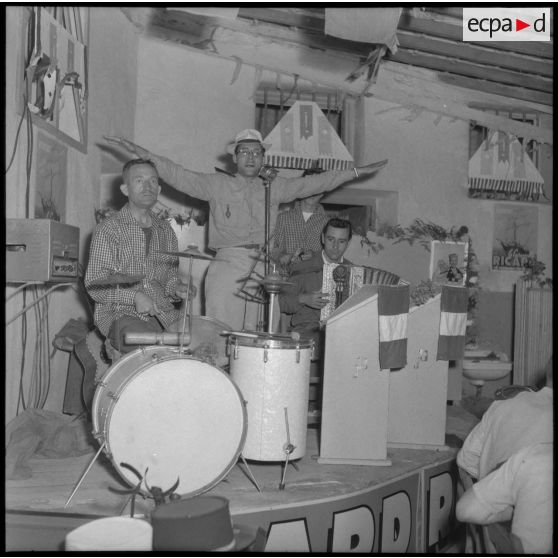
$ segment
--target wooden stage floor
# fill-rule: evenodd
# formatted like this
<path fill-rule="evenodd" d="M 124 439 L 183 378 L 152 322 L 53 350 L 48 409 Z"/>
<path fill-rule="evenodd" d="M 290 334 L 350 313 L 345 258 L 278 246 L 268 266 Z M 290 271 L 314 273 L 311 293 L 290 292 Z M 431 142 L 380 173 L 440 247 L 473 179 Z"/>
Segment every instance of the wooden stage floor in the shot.
<path fill-rule="evenodd" d="M 249 466 L 261 489 L 257 490 L 246 472 L 245 464 L 240 461 L 232 468 L 227 477 L 208 492 L 226 497 L 230 503 L 231 515 L 246 516 L 251 513 L 330 500 L 392 482 L 415 471 L 453 459 L 462 440 L 478 420 L 460 406 L 447 406 L 446 450 L 427 450 L 388 448 L 388 456 L 392 462 L 392 466 L 330 465 L 317 463 L 319 429 L 310 427 L 308 431 L 306 455 L 295 462 L 296 468 L 290 465 L 287 470 L 285 490 L 278 490 L 283 464 L 250 461 Z M 96 516 L 109 516 L 129 513 L 129 506 L 124 506 L 128 497 L 110 492 L 109 487 L 127 488 L 106 457 L 102 455 L 96 460 L 68 507 L 63 508 L 68 496 L 91 460 L 97 448 L 92 448 L 91 453 L 78 457 L 61 459 L 33 458 L 29 461 L 33 472 L 32 478 L 24 480 L 7 480 L 5 504 L 8 518 L 12 512 L 21 517 L 27 512 L 45 512 L 54 516 L 61 514 Z M 153 507 L 153 500 L 137 498 L 136 513 L 148 513 Z M 20 541 L 10 539 L 10 521 L 7 521 L 7 543 L 15 550 Z M 49 550 L 49 548 L 28 548 L 24 550 Z"/>

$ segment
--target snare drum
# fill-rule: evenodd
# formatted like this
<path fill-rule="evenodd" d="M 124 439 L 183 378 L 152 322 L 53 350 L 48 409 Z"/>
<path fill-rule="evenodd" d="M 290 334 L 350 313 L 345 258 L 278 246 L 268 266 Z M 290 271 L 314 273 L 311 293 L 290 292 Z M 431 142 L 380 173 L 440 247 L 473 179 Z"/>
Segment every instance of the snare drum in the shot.
<path fill-rule="evenodd" d="M 248 422 L 246 440 L 242 454 L 247 459 L 266 461 L 278 461 L 286 459 L 286 449 L 289 443 L 295 447 L 288 459 L 300 458 L 305 455 L 307 426 L 310 365 L 313 344 L 311 340 L 303 340 L 279 339 L 271 334 L 258 334 L 257 338 L 231 336 L 229 343 L 230 374 L 232 379 L 239 388 L 246 402 Z"/>
<path fill-rule="evenodd" d="M 226 476 L 237 460 L 242 450 L 246 434 L 246 410 L 240 391 L 222 370 L 198 359 L 180 354 L 177 348 L 161 346 L 148 346 L 128 353 L 107 370 L 96 389 L 92 407 L 93 433 L 101 445 L 105 443 L 105 452 L 122 478 L 131 485 L 139 483 L 135 475 L 120 464 L 127 463 L 145 477 L 148 485 L 167 490 L 180 478 L 177 493 L 188 496 L 197 495 L 210 489 Z"/>

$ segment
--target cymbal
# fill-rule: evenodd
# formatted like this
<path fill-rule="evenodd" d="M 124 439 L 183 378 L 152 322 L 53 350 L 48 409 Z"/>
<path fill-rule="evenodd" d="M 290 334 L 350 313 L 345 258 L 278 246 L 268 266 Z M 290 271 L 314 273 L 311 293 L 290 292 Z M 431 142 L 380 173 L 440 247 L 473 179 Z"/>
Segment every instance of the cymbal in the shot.
<path fill-rule="evenodd" d="M 214 256 L 200 252 L 197 246 L 189 246 L 188 249 L 181 251 L 161 251 L 158 253 L 180 257 L 187 257 L 196 259 L 211 260 L 215 260 Z"/>
<path fill-rule="evenodd" d="M 126 284 L 130 284 L 137 283 L 141 281 L 145 278 L 145 274 L 138 274 L 134 275 L 119 273 L 115 273 L 107 277 L 95 280 L 88 285 L 92 286 L 111 285 Z"/>
<path fill-rule="evenodd" d="M 295 285 L 295 283 L 288 281 L 284 280 L 268 279 L 263 280 L 258 282 L 267 290 L 271 290 L 282 289 L 282 288 Z"/>

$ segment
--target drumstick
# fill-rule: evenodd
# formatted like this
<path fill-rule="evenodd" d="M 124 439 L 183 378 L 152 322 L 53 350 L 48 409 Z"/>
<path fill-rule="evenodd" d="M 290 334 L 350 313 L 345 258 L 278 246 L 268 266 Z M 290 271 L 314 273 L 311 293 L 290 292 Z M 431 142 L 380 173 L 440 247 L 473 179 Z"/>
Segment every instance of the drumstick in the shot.
<path fill-rule="evenodd" d="M 240 337 L 244 337 L 258 339 L 263 335 L 259 334 L 239 331 L 222 330 L 219 335 L 228 335 Z M 300 341 L 300 333 L 294 331 L 287 335 L 274 333 L 272 338 L 281 339 L 290 339 L 296 341 Z"/>
<path fill-rule="evenodd" d="M 259 338 L 259 335 L 252 333 L 251 333 L 232 331 L 222 330 L 224 331 L 221 331 L 220 335 L 229 335 L 241 337 L 254 338 Z"/>
<path fill-rule="evenodd" d="M 65 503 L 64 508 L 66 508 L 73 497 L 79 488 L 85 477 L 91 468 L 101 452 L 104 448 L 106 444 L 106 440 L 100 447 L 95 455 L 82 475 L 72 492 Z"/>

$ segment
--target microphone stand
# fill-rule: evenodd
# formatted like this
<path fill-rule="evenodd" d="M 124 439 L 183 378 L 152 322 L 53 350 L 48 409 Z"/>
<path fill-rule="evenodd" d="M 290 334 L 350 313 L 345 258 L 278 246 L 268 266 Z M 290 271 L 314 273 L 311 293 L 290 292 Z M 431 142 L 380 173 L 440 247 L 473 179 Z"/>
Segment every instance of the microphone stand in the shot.
<path fill-rule="evenodd" d="M 261 169 L 259 175 L 263 180 L 265 191 L 265 239 L 264 278 L 269 274 L 270 262 L 270 242 L 271 238 L 270 223 L 270 189 L 272 181 L 274 180 L 278 173 L 276 169 L 264 165 Z M 267 329 L 271 334 L 272 325 L 271 321 L 272 313 L 272 309 L 268 305 L 267 312 L 264 311 L 264 322 L 267 322 Z M 270 296 L 270 304 L 274 304 L 274 296 Z"/>

